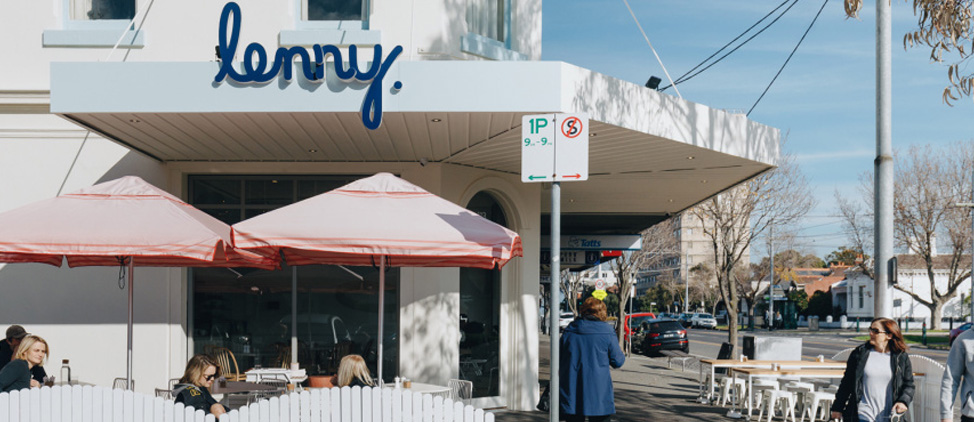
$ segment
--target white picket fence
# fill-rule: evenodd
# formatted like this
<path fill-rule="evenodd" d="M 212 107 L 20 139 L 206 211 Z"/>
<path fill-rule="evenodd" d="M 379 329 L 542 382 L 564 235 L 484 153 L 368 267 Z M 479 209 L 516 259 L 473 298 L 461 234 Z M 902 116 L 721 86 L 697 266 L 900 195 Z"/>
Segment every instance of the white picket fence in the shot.
<path fill-rule="evenodd" d="M 219 422 L 494 422 L 494 414 L 450 400 L 412 392 L 408 390 L 352 387 L 325 389 L 313 389 L 260 401 L 231 411 L 219 418 Z M 19 422 L 215 422 L 213 415 L 204 415 L 203 411 L 185 407 L 172 401 L 124 390 L 87 386 L 55 386 L 0 393 L 0 421 Z"/>

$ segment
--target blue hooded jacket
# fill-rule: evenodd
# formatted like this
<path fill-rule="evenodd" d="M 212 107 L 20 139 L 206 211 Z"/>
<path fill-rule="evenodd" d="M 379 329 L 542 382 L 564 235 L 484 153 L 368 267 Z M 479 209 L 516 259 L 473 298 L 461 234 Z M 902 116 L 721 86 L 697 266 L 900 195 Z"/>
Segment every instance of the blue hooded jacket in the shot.
<path fill-rule="evenodd" d="M 602 321 L 580 317 L 569 324 L 560 338 L 560 365 L 559 369 L 560 385 L 560 409 L 562 413 L 573 415 L 597 416 L 615 414 L 613 386 L 609 367 L 618 368 L 624 364 L 625 357 L 618 344 L 618 339 L 611 325 Z"/>

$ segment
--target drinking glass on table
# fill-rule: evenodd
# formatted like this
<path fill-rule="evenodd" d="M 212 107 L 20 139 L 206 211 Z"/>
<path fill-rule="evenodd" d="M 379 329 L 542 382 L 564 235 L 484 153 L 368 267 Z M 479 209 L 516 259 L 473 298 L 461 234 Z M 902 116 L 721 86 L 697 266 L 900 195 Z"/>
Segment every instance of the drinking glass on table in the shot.
<path fill-rule="evenodd" d="M 53 387 L 55 382 L 55 377 L 53 376 L 45 376 L 43 379 L 43 383 L 44 385 L 49 387 Z"/>

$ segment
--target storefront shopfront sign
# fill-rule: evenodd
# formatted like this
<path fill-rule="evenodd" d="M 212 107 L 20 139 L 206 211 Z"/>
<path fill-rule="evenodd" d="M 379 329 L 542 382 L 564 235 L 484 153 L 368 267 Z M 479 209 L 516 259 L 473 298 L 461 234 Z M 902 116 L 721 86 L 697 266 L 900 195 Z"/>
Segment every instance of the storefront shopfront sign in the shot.
<path fill-rule="evenodd" d="M 227 79 L 241 83 L 256 83 L 261 84 L 269 82 L 283 72 L 283 78 L 289 82 L 292 77 L 292 64 L 295 57 L 300 57 L 302 73 L 308 81 L 318 83 L 325 81 L 325 65 L 327 55 L 332 55 L 336 76 L 343 81 L 356 81 L 369 83 L 361 111 L 363 124 L 369 129 L 374 130 L 381 126 L 382 114 L 382 82 L 387 72 L 395 60 L 403 51 L 402 46 L 395 46 L 384 59 L 382 55 L 382 45 L 376 44 L 373 48 L 373 59 L 368 69 L 364 71 L 358 68 L 357 45 L 348 46 L 349 61 L 346 69 L 339 46 L 314 44 L 310 49 L 311 53 L 305 47 L 279 47 L 274 55 L 273 62 L 269 62 L 266 49 L 260 43 L 249 43 L 243 53 L 243 73 L 235 69 L 232 61 L 238 47 L 242 16 L 241 9 L 236 2 L 228 2 L 221 13 L 219 25 L 219 43 L 218 47 L 221 59 L 221 67 L 214 79 L 217 84 Z M 396 81 L 392 86 L 397 90 L 402 88 L 402 82 Z"/>

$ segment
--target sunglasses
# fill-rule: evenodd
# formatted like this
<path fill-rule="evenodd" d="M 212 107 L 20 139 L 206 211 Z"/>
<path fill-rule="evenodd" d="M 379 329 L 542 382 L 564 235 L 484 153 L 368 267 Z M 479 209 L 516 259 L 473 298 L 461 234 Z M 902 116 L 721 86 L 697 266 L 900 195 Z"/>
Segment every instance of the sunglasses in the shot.
<path fill-rule="evenodd" d="M 211 381 L 217 377 L 218 376 L 215 372 L 214 374 L 204 376 L 206 381 Z"/>
<path fill-rule="evenodd" d="M 875 334 L 877 335 L 881 333 L 889 335 L 890 333 L 887 331 L 881 331 L 877 329 L 873 328 L 871 328 L 869 329 L 870 333 Z"/>

